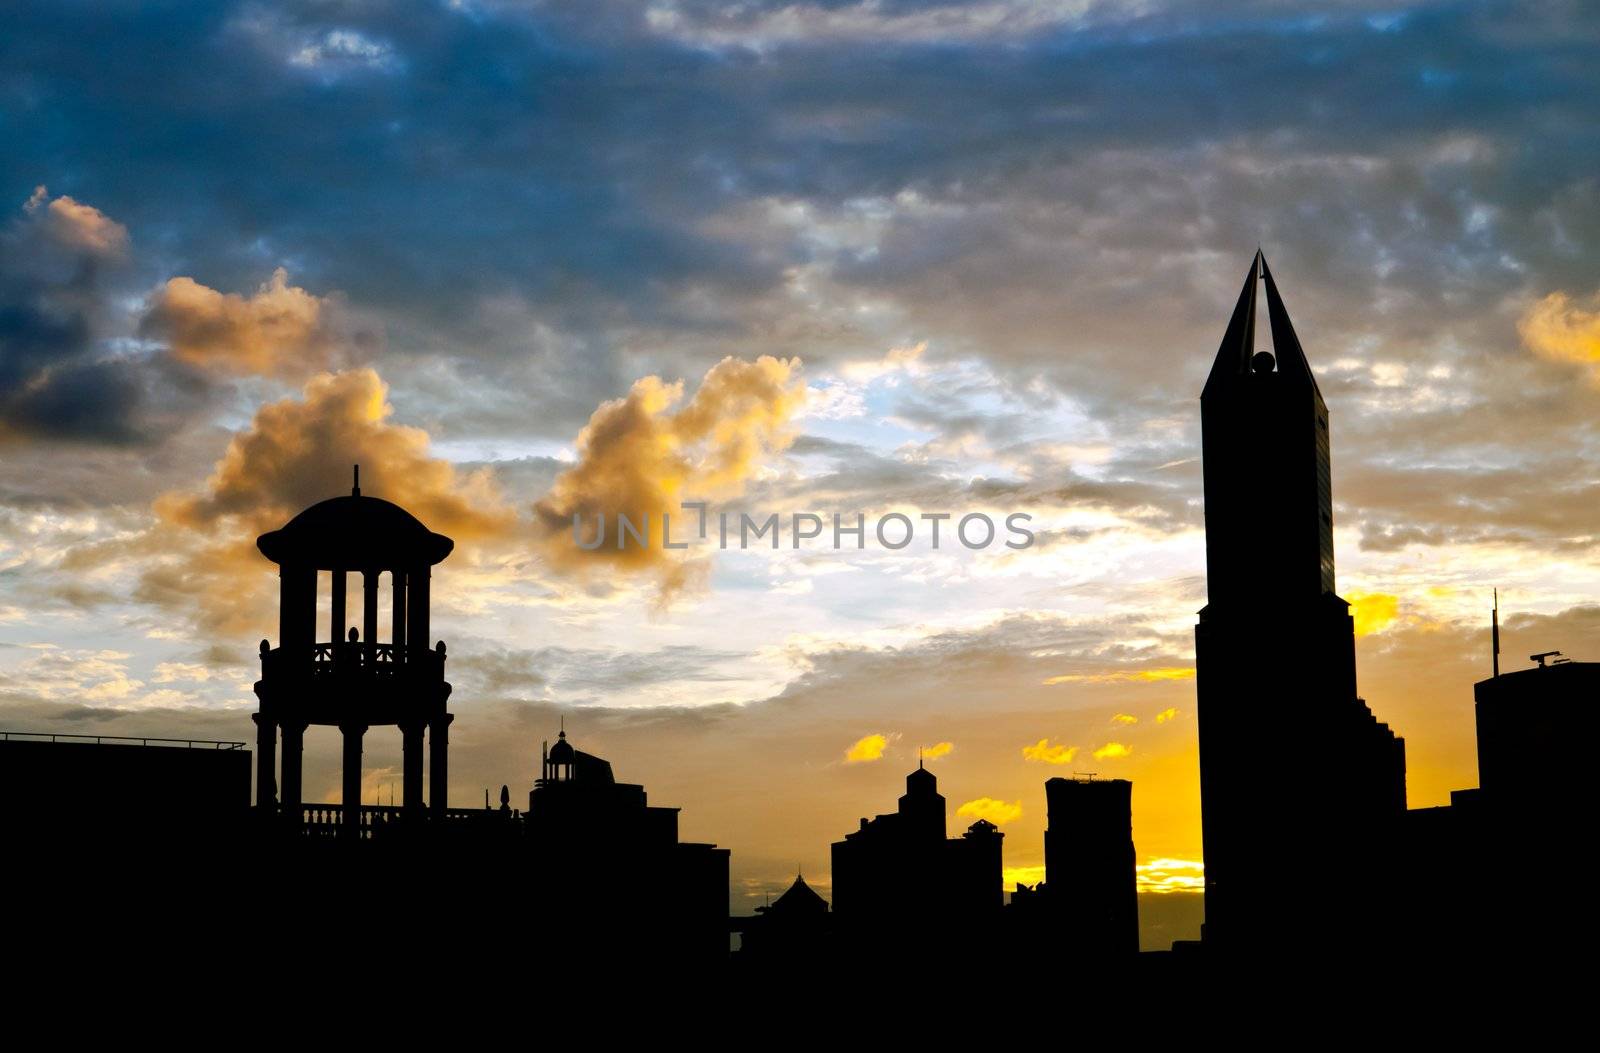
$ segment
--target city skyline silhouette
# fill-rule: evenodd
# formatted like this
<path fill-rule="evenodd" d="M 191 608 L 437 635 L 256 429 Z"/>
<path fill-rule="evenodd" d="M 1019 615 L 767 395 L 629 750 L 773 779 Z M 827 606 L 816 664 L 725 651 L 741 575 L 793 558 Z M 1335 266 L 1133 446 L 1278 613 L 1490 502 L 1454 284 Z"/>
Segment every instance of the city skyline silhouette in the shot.
<path fill-rule="evenodd" d="M 0 736 L 3 820 L 17 844 L 35 844 L 54 861 L 32 893 L 43 898 L 76 894 L 83 862 L 137 851 L 145 857 L 144 895 L 164 902 L 167 876 L 230 865 L 286 932 L 336 946 L 337 932 L 309 930 L 282 891 L 329 866 L 360 887 L 368 909 L 403 909 L 408 893 L 384 877 L 398 866 L 446 891 L 433 910 L 477 919 L 485 907 L 458 898 L 470 887 L 515 873 L 563 959 L 602 965 L 619 957 L 704 969 L 732 962 L 759 971 L 844 958 L 869 963 L 937 930 L 939 960 L 1000 955 L 1021 960 L 1068 940 L 1095 966 L 1118 971 L 1162 952 L 1226 963 L 1315 956 L 1331 963 L 1359 953 L 1492 955 L 1541 950 L 1553 934 L 1525 925 L 1525 906 L 1555 873 L 1543 854 L 1497 853 L 1480 883 L 1442 890 L 1433 883 L 1472 847 L 1552 834 L 1571 820 L 1584 786 L 1525 758 L 1562 752 L 1560 719 L 1530 725 L 1523 711 L 1578 716 L 1600 673 L 1553 650 L 1532 654 L 1533 669 L 1501 672 L 1499 606 L 1493 612 L 1489 677 L 1475 683 L 1476 737 L 1485 784 L 1453 790 L 1449 805 L 1407 810 L 1406 744 L 1356 691 L 1356 621 L 1336 592 L 1331 416 L 1263 254 L 1256 252 L 1201 397 L 1208 598 L 1196 628 L 1200 800 L 1207 854 L 1201 935 L 1143 949 L 1134 782 L 1088 774 L 1048 779 L 1043 871 L 1008 894 L 1002 826 L 1025 806 L 985 797 L 954 810 L 971 821 L 949 837 L 949 805 L 923 755 L 946 756 L 953 743 L 921 748 L 897 806 L 835 839 L 823 896 L 805 880 L 803 866 L 781 893 L 747 914 L 730 908 L 730 846 L 682 840 L 678 807 L 650 806 L 644 785 L 617 782 L 610 761 L 574 747 L 564 725 L 541 745 L 525 808 L 512 804 L 529 773 L 510 773 L 494 804 L 451 806 L 447 647 L 431 630 L 431 579 L 456 546 L 398 505 L 364 492 L 356 465 L 349 494 L 321 500 L 255 540 L 261 555 L 278 567 L 278 638 L 260 641 L 253 757 L 242 742 L 187 739 L 183 727 L 158 740 L 17 731 Z M 364 740 L 388 726 L 404 740 L 400 805 L 364 802 Z M 304 736 L 312 725 L 338 728 L 343 762 L 338 801 L 307 800 L 303 790 Z M 1331 852 L 1342 874 L 1312 917 L 1280 877 L 1284 858 Z M 888 739 L 870 735 L 847 751 L 846 763 L 880 761 Z M 1306 747 L 1281 758 L 1273 744 L 1286 725 Z M 1046 738 L 1022 751 L 1025 760 L 1054 759 Z M 1266 313 L 1272 351 L 1258 347 L 1258 313 Z M 453 939 L 435 930 L 425 938 L 442 951 Z M 91 814 L 97 831 L 85 841 L 80 818 Z"/>
<path fill-rule="evenodd" d="M 760 0 L 106 3 L 63 0 L 0 11 L 0 830 L 18 1003 L 41 1018 L 118 1026 L 198 1008 L 238 1021 L 246 991 L 274 999 L 261 1022 L 453 1020 L 457 993 L 550 1030 L 804 1017 L 840 1032 L 959 1016 L 963 1029 L 1195 1021 L 1201 1034 L 1292 1034 L 1361 1006 L 1465 1022 L 1462 993 L 1490 984 L 1488 1006 L 1543 1007 L 1501 993 L 1588 935 L 1557 879 L 1583 851 L 1600 634 L 1600 125 L 1599 6 L 1562 0 L 1307 1 Z"/>

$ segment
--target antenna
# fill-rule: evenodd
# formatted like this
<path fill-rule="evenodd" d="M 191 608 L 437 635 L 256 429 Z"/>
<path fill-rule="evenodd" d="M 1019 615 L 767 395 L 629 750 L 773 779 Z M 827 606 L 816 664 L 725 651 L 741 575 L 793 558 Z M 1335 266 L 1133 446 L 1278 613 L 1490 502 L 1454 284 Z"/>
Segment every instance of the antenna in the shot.
<path fill-rule="evenodd" d="M 1494 604 L 1492 614 L 1492 642 L 1493 676 L 1497 678 L 1500 674 L 1499 669 L 1500 641 L 1498 619 L 1498 589 L 1494 588 Z"/>
<path fill-rule="evenodd" d="M 360 496 L 361 494 L 359 483 L 359 464 L 353 465 L 353 479 L 352 496 Z"/>

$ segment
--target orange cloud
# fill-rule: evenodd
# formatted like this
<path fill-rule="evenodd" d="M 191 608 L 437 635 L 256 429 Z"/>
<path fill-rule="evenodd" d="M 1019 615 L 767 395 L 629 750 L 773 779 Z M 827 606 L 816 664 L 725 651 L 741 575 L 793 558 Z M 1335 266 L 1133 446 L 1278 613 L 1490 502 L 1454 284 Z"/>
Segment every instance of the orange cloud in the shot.
<path fill-rule="evenodd" d="M 429 436 L 422 429 L 394 424 L 386 386 L 372 369 L 314 376 L 299 397 L 262 405 L 249 426 L 234 436 L 201 492 L 163 494 L 154 505 L 161 525 L 144 543 L 162 556 L 140 577 L 139 598 L 167 608 L 191 607 L 201 628 L 225 635 L 263 633 L 272 623 L 276 584 L 270 567 L 253 547 L 256 535 L 279 526 L 312 503 L 349 492 L 351 464 L 362 464 L 363 492 L 399 503 L 431 528 L 469 547 L 508 539 L 516 520 L 487 469 L 465 474 L 429 453 Z"/>
<path fill-rule="evenodd" d="M 1204 888 L 1204 866 L 1202 861 L 1168 858 L 1158 858 L 1136 866 L 1136 880 L 1138 891 L 1142 893 L 1185 893 L 1202 892 Z"/>
<path fill-rule="evenodd" d="M 939 759 L 951 753 L 954 748 L 953 743 L 948 741 L 942 741 L 932 745 L 921 747 L 919 751 L 920 757 L 927 760 Z"/>
<path fill-rule="evenodd" d="M 1195 674 L 1193 667 L 1165 667 L 1153 669 L 1132 671 L 1114 671 L 1092 674 L 1068 674 L 1047 678 L 1042 684 L 1049 686 L 1070 683 L 1098 684 L 1124 682 L 1158 682 L 1180 680 L 1193 678 Z"/>
<path fill-rule="evenodd" d="M 1094 750 L 1092 754 L 1095 759 L 1120 759 L 1130 756 L 1133 751 L 1131 747 L 1118 742 L 1112 741 Z"/>
<path fill-rule="evenodd" d="M 857 763 L 875 761 L 881 759 L 888 744 L 887 736 L 875 733 L 863 737 L 857 741 L 845 751 L 845 763 Z"/>
<path fill-rule="evenodd" d="M 1119 725 L 1132 725 L 1138 723 L 1138 717 L 1129 714 L 1117 713 L 1111 719 L 1111 723 Z"/>
<path fill-rule="evenodd" d="M 37 186 L 23 208 L 29 215 L 36 215 L 43 209 L 42 219 L 50 236 L 59 243 L 98 256 L 118 256 L 126 250 L 129 235 L 123 225 L 112 220 L 97 208 L 79 202 L 69 196 L 63 195 L 51 200 L 45 186 Z"/>
<path fill-rule="evenodd" d="M 1554 361 L 1577 363 L 1595 368 L 1591 372 L 1593 379 L 1600 383 L 1600 292 L 1591 297 L 1586 305 L 1578 305 L 1564 292 L 1557 291 L 1544 297 L 1529 307 L 1518 322 L 1518 329 L 1525 346 L 1539 356 Z"/>
<path fill-rule="evenodd" d="M 1170 707 L 1158 713 L 1155 718 L 1157 724 L 1164 724 L 1177 718 L 1178 712 L 1175 707 Z"/>
<path fill-rule="evenodd" d="M 222 293 L 183 276 L 171 278 L 152 298 L 140 327 L 143 334 L 166 340 L 174 357 L 193 365 L 237 375 L 302 376 L 328 367 L 339 343 L 329 324 L 330 301 L 288 284 L 286 269 L 280 268 L 248 298 L 232 293 Z"/>
<path fill-rule="evenodd" d="M 1359 637 L 1382 631 L 1394 622 L 1398 616 L 1399 600 L 1394 594 L 1351 592 L 1343 597 L 1350 603 L 1355 635 Z"/>
<path fill-rule="evenodd" d="M 962 803 L 957 809 L 956 814 L 961 817 L 977 820 L 986 820 L 999 827 L 1022 816 L 1023 810 L 1020 801 L 1008 802 L 987 797 L 980 798 Z"/>
<path fill-rule="evenodd" d="M 1015 891 L 1018 884 L 1033 886 L 1046 878 L 1046 867 L 1042 864 L 1035 865 L 1008 867 L 1003 867 L 1003 883 L 1005 888 L 1010 891 Z"/>
<path fill-rule="evenodd" d="M 1063 765 L 1071 762 L 1078 752 L 1078 747 L 1058 744 L 1051 744 L 1048 738 L 1041 738 L 1036 744 L 1022 747 L 1022 754 L 1026 760 L 1056 765 Z"/>
<path fill-rule="evenodd" d="M 535 506 L 537 541 L 548 565 L 559 573 L 643 572 L 655 577 L 663 604 L 704 579 L 707 561 L 661 545 L 662 515 L 672 516 L 674 539 L 688 540 L 700 525 L 696 513 L 680 509 L 681 501 L 722 500 L 738 496 L 768 455 L 786 448 L 792 440 L 791 422 L 806 398 L 798 361 L 763 356 L 754 362 L 727 357 L 709 370 L 688 405 L 674 411 L 684 394 L 682 381 L 669 384 L 654 375 L 639 379 L 626 397 L 601 404 L 577 438 L 578 463 L 558 477 L 549 492 Z M 636 525 L 649 519 L 649 543 L 618 545 L 617 517 L 624 514 Z M 602 515 L 607 529 L 604 543 L 589 551 L 574 541 L 575 517 L 585 540 L 593 538 Z"/>

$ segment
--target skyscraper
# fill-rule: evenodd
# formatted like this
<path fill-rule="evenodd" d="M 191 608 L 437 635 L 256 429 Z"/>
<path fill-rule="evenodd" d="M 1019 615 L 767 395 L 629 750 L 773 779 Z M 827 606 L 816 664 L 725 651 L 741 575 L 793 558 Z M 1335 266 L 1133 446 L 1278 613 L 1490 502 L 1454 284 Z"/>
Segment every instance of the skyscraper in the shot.
<path fill-rule="evenodd" d="M 1048 824 L 1045 834 L 1046 882 L 1044 888 L 1048 918 L 1081 952 L 1099 955 L 1138 953 L 1139 933 L 1135 847 L 1132 835 L 1131 801 L 1132 783 L 1123 779 L 1057 778 L 1046 781 Z"/>
<path fill-rule="evenodd" d="M 1357 697 L 1353 623 L 1348 604 L 1335 593 L 1329 422 L 1326 406 L 1262 253 L 1257 251 L 1201 396 L 1208 599 L 1195 628 L 1208 943 L 1241 949 L 1265 948 L 1280 940 L 1292 915 L 1305 909 L 1313 886 L 1317 910 L 1332 931 L 1353 935 L 1369 922 L 1368 891 L 1382 884 L 1383 844 L 1405 809 L 1404 744 Z M 1273 351 L 1255 349 L 1258 291 L 1264 284 Z"/>

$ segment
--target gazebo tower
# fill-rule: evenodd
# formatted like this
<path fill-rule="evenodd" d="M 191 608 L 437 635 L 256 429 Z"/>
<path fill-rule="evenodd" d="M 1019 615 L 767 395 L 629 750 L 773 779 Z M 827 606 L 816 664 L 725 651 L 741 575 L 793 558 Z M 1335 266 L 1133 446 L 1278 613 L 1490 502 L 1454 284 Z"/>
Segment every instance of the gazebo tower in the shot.
<path fill-rule="evenodd" d="M 343 734 L 342 827 L 346 836 L 359 837 L 363 737 L 372 726 L 398 726 L 403 738 L 403 818 L 414 824 L 423 818 L 423 752 L 425 731 L 431 753 L 429 805 L 433 818 L 442 820 L 447 810 L 449 713 L 445 709 L 452 686 L 444 680 L 445 644 L 430 645 L 429 596 L 431 568 L 450 555 L 454 541 L 429 530 L 411 514 L 391 502 L 361 494 L 357 466 L 351 494 L 319 502 L 257 540 L 258 549 L 280 568 L 279 646 L 261 643 L 262 677 L 253 687 L 261 703 L 257 714 L 257 807 L 266 815 L 276 811 L 285 824 L 298 829 L 302 821 L 301 771 L 304 730 L 311 724 L 337 726 Z M 318 576 L 330 571 L 330 615 L 326 640 L 317 641 Z M 392 619 L 387 641 L 380 641 L 379 587 L 385 573 L 392 588 Z M 358 574 L 362 617 L 360 630 L 347 622 L 347 581 L 352 572 Z M 274 793 L 275 753 L 282 733 L 281 768 Z"/>

